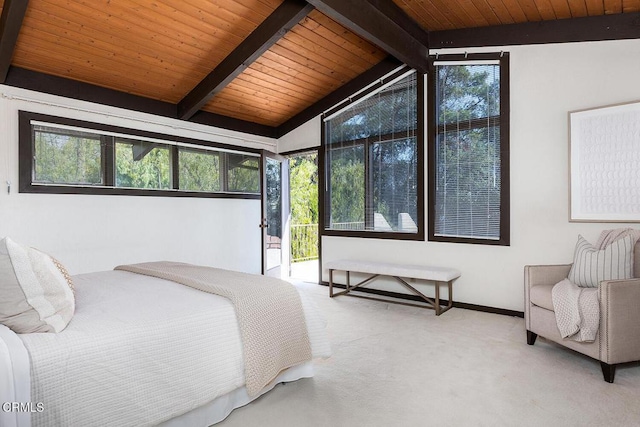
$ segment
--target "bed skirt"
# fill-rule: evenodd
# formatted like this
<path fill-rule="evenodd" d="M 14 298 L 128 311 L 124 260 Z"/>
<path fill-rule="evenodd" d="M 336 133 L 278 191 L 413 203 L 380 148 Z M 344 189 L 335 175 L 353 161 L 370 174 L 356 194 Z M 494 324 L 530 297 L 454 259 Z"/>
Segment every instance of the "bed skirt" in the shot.
<path fill-rule="evenodd" d="M 305 378 L 310 378 L 314 376 L 313 362 L 306 362 L 283 371 L 278 377 L 264 388 L 257 396 L 249 397 L 247 390 L 244 386 L 224 395 L 220 396 L 208 404 L 200 407 L 180 416 L 167 421 L 159 425 L 162 427 L 189 427 L 200 426 L 205 427 L 222 421 L 235 409 L 246 405 L 271 390 L 280 383 L 290 382 Z"/>

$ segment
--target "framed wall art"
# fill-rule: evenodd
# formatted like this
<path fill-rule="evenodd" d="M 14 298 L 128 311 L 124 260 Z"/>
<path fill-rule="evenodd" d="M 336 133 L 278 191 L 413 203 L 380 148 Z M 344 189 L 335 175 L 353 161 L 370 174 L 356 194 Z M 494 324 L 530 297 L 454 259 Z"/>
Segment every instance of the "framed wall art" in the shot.
<path fill-rule="evenodd" d="M 583 222 L 640 222 L 640 102 L 618 105 L 573 112 L 569 112 L 570 138 L 570 221 Z"/>

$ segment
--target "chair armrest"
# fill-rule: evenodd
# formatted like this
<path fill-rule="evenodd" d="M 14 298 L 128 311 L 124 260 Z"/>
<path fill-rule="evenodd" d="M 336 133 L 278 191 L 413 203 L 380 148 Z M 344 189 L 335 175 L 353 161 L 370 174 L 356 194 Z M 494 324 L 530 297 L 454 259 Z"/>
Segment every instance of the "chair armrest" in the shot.
<path fill-rule="evenodd" d="M 640 278 L 634 279 L 602 281 L 599 286 L 600 308 L 600 332 L 601 336 L 600 357 L 603 362 L 611 364 L 622 363 L 640 360 L 640 309 Z"/>
<path fill-rule="evenodd" d="M 533 286 L 542 285 L 554 285 L 567 277 L 571 267 L 571 264 L 567 264 L 563 265 L 527 265 L 524 269 L 524 286 L 525 308 L 524 312 L 525 316 L 525 328 L 529 331 L 531 327 L 530 308 L 531 303 L 530 294 L 530 290 Z"/>
<path fill-rule="evenodd" d="M 540 285 L 553 285 L 561 281 L 567 277 L 571 268 L 571 264 L 565 264 L 561 265 L 529 265 L 525 266 L 525 287 L 528 289 L 533 286 Z"/>

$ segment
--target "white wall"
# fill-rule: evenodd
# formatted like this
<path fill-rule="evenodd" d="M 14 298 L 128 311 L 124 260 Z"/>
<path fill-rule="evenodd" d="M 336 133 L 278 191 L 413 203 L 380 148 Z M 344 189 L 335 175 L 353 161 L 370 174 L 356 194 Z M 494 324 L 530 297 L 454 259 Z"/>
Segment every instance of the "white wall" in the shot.
<path fill-rule="evenodd" d="M 323 262 L 341 258 L 363 259 L 455 267 L 463 272 L 454 285 L 454 300 L 462 302 L 523 311 L 523 268 L 526 264 L 571 263 L 576 236 L 580 234 L 595 242 L 601 230 L 635 225 L 631 224 L 569 223 L 568 112 L 613 104 L 640 101 L 640 40 L 618 41 L 522 46 L 487 49 L 468 49 L 469 53 L 486 51 L 495 52 L 510 52 L 511 104 L 511 246 L 507 247 L 431 242 L 412 242 L 332 237 L 322 239 Z M 279 142 L 279 151 L 288 151 L 290 144 L 306 147 L 319 144 L 319 119 L 307 126 L 318 126 L 317 130 L 306 128 L 304 133 L 293 134 Z M 440 54 L 465 52 L 465 50 L 438 50 Z M 388 289 L 402 292 L 400 287 Z M 314 139 L 304 141 L 305 136 Z M 327 280 L 326 270 L 323 279 Z"/>
<path fill-rule="evenodd" d="M 109 269 L 119 264 L 159 260 L 175 260 L 256 273 L 261 270 L 260 200 L 190 198 L 179 197 L 70 195 L 18 193 L 18 110 L 28 111 L 211 141 L 246 147 L 261 148 L 276 151 L 276 140 L 255 136 L 79 101 L 4 86 L 0 86 L 0 220 L 0 237 L 10 236 L 15 240 L 38 248 L 59 259 L 74 274 Z M 6 181 L 12 181 L 11 193 L 7 194 Z"/>
<path fill-rule="evenodd" d="M 278 152 L 284 152 L 300 150 L 316 147 L 320 144 L 321 136 L 321 117 L 318 116 L 284 135 L 278 141 Z"/>

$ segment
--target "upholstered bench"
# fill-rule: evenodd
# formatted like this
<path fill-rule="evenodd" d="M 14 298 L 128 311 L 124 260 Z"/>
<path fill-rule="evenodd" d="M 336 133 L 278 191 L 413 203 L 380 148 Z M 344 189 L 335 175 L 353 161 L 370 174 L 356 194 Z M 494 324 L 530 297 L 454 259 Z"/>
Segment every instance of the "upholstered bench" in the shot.
<path fill-rule="evenodd" d="M 336 260 L 325 263 L 324 267 L 329 269 L 329 289 L 330 297 L 348 294 L 357 288 L 365 286 L 380 276 L 386 276 L 394 278 L 407 289 L 424 300 L 427 305 L 422 305 L 406 303 L 401 304 L 434 309 L 437 316 L 452 308 L 452 284 L 461 274 L 458 269 L 429 266 L 409 265 L 351 260 Z M 435 298 L 429 298 L 408 283 L 407 278 L 434 282 L 435 288 Z M 334 292 L 333 274 L 335 270 L 346 271 L 346 289 L 339 292 Z M 448 288 L 448 304 L 443 309 L 440 304 L 440 287 L 445 283 Z M 370 274 L 369 277 L 354 285 L 350 283 L 350 272 Z M 379 300 L 379 298 L 367 297 L 356 295 L 360 297 Z"/>

